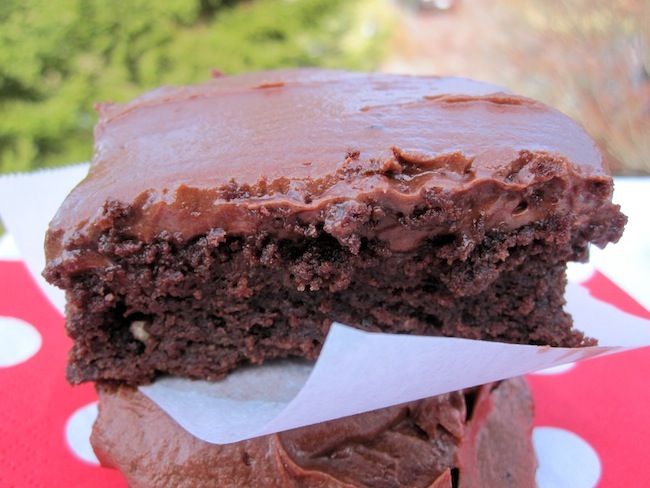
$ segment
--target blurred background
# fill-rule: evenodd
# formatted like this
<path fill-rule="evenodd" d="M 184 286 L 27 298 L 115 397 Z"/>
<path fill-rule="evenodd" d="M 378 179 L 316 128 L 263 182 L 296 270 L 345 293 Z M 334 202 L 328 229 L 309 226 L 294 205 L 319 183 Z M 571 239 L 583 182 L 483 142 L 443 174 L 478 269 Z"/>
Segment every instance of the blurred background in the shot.
<path fill-rule="evenodd" d="M 96 119 L 92 104 L 98 101 L 124 101 L 160 84 L 184 84 L 205 80 L 213 69 L 228 73 L 263 69 L 312 66 L 418 74 L 461 75 L 499 84 L 515 92 L 541 99 L 580 121 L 606 152 L 615 175 L 650 174 L 650 0 L 261 0 L 92 0 L 1 0 L 0 5 L 0 174 L 88 161 L 92 153 L 92 128 Z"/>

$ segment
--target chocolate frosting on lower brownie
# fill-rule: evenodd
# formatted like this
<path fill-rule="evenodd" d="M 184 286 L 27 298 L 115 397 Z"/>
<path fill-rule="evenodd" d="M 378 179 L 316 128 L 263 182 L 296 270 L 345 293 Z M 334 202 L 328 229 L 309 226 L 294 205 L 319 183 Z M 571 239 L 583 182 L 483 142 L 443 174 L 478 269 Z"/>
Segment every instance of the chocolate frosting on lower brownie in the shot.
<path fill-rule="evenodd" d="M 208 444 L 191 436 L 137 390 L 125 387 L 114 389 L 99 385 L 100 411 L 91 440 L 98 457 L 103 465 L 120 469 L 131 487 L 232 486 L 297 487 L 436 487 L 533 487 L 537 464 L 531 442 L 532 420 L 532 399 L 523 379 L 519 378 L 430 398 L 359 415 L 227 445 Z"/>

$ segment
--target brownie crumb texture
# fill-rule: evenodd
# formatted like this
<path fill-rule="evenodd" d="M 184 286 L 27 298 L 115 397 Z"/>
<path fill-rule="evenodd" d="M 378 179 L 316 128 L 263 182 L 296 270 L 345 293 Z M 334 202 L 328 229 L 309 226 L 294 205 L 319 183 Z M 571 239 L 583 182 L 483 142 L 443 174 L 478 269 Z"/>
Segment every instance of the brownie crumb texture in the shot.
<path fill-rule="evenodd" d="M 265 232 L 247 236 L 230 236 L 218 228 L 186 242 L 164 231 L 151 244 L 135 240 L 121 232 L 119 216 L 129 215 L 130 207 L 112 202 L 105 207 L 113 225 L 99 237 L 93 259 L 111 264 L 90 267 L 69 277 L 62 273 L 55 278 L 68 290 L 67 331 L 74 340 L 68 376 L 73 383 L 104 380 L 125 382 L 132 385 L 147 383 L 162 373 L 192 378 L 219 379 L 241 363 L 262 363 L 265 359 L 294 356 L 315 359 L 333 320 L 369 331 L 460 337 L 515 343 L 574 347 L 594 344 L 573 328 L 571 318 L 563 311 L 566 261 L 587 259 L 589 241 L 608 239 L 622 230 L 623 218 L 615 206 L 603 206 L 586 226 L 579 227 L 575 214 L 558 215 L 508 231 L 484 230 L 478 220 L 473 235 L 448 232 L 423 240 L 415 251 L 394 252 L 381 240 L 367 237 L 375 224 L 372 217 L 389 211 L 379 206 L 352 204 L 336 207 L 336 222 L 363 221 L 356 231 L 338 239 L 326 231 L 332 208 L 322 210 L 322 223 L 315 225 L 293 218 L 280 220 L 281 208 L 267 218 L 294 231 L 299 227 L 303 233 L 299 238 L 283 239 Z M 463 218 L 453 204 L 439 197 L 413 210 L 412 215 L 395 215 L 405 233 L 436 226 L 443 216 L 450 230 L 454 230 L 453 217 Z"/>

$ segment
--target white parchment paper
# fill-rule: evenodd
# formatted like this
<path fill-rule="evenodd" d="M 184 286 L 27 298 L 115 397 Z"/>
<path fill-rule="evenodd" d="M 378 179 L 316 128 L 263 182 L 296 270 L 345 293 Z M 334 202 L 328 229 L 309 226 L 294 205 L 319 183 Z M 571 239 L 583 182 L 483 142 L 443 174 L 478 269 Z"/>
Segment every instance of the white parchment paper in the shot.
<path fill-rule="evenodd" d="M 339 324 L 333 324 L 317 364 L 296 360 L 274 361 L 259 367 L 242 368 L 221 382 L 192 381 L 178 378 L 164 378 L 140 389 L 189 432 L 199 438 L 212 443 L 227 443 L 350 415 L 523 374 L 554 366 L 650 344 L 650 321 L 627 314 L 610 305 L 592 298 L 585 288 L 572 281 L 567 288 L 567 309 L 574 317 L 576 327 L 599 340 L 600 347 L 573 349 L 516 345 L 459 339 L 368 333 Z M 87 164 L 62 169 L 0 178 L 0 215 L 14 237 L 28 266 L 52 303 L 62 311 L 64 302 L 62 293 L 45 283 L 39 275 L 44 266 L 43 238 L 48 222 L 69 190 L 86 174 Z"/>

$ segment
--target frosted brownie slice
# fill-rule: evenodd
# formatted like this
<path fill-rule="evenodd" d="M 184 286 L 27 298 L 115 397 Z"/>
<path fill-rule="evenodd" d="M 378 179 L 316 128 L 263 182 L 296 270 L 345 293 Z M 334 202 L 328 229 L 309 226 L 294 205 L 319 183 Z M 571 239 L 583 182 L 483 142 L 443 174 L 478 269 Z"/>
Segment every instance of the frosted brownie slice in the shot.
<path fill-rule="evenodd" d="M 580 127 L 561 113 L 533 100 L 501 91 L 498 87 L 456 78 L 428 78 L 296 69 L 218 78 L 202 85 L 159 89 L 128 103 L 100 105 L 94 156 L 88 176 L 69 196 L 52 221 L 46 242 L 46 279 L 67 291 L 67 331 L 74 341 L 67 375 L 71 383 L 106 380 L 138 385 L 165 373 L 193 378 L 218 379 L 240 364 L 287 356 L 316 358 L 333 320 L 371 331 L 435 335 L 570 347 L 589 344 L 563 310 L 566 261 L 586 261 L 589 242 L 601 246 L 619 239 L 626 219 L 611 201 L 613 183 L 601 153 Z"/>

